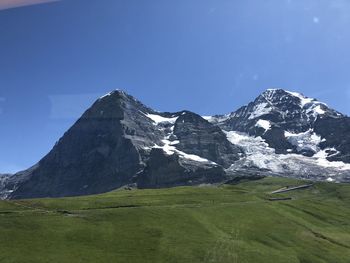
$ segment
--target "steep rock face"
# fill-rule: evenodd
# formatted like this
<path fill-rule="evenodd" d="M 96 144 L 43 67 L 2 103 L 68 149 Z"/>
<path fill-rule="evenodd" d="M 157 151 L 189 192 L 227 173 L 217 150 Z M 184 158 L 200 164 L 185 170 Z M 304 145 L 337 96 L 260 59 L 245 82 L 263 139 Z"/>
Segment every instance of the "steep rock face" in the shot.
<path fill-rule="evenodd" d="M 192 154 L 200 156 L 219 164 L 226 168 L 230 167 L 230 165 L 236 161 L 243 155 L 243 151 L 229 142 L 226 137 L 226 136 L 220 128 L 210 123 L 197 114 L 186 112 L 184 114 L 180 115 L 175 124 L 174 135 L 180 140 L 176 147 L 180 150 Z"/>
<path fill-rule="evenodd" d="M 325 117 L 326 118 L 321 118 L 315 122 L 314 130 L 318 134 L 324 139 L 320 144 L 321 149 L 326 149 L 327 159 L 333 161 L 340 161 L 350 163 L 350 118 L 348 117 L 337 118 Z"/>
<path fill-rule="evenodd" d="M 143 188 L 156 188 L 177 186 L 186 185 L 197 185 L 203 183 L 213 183 L 222 182 L 225 178 L 226 174 L 221 166 L 210 163 L 199 163 L 193 160 L 181 159 L 177 154 L 170 155 L 166 155 L 162 149 L 155 149 L 151 149 L 151 153 L 145 169 L 138 175 L 137 180 L 138 187 Z"/>
<path fill-rule="evenodd" d="M 275 149 L 275 152 L 279 154 L 284 154 L 288 153 L 289 148 L 290 150 L 291 148 L 294 153 L 296 151 L 296 147 L 287 140 L 285 136 L 285 132 L 282 128 L 277 125 L 273 125 L 271 128 L 263 132 L 264 133 L 258 132 L 256 136 L 260 135 L 268 144 L 271 148 Z M 303 151 L 299 152 L 302 153 L 306 155 Z"/>
<path fill-rule="evenodd" d="M 139 105 L 129 97 L 121 92 L 115 92 L 99 100 L 88 110 L 82 116 L 71 129 L 69 129 L 54 147 L 51 152 L 40 161 L 38 167 L 31 173 L 31 179 L 21 185 L 10 197 L 15 198 L 39 197 L 56 196 L 65 196 L 97 193 L 114 189 L 128 182 L 131 175 L 139 171 L 141 167 L 141 159 L 136 147 L 128 136 L 137 137 L 146 134 L 142 141 L 138 140 L 139 144 L 149 144 L 156 132 L 150 122 L 145 124 L 141 127 L 141 122 L 131 122 L 130 118 L 131 114 L 137 121 L 139 116 L 135 113 Z"/>
<path fill-rule="evenodd" d="M 153 120 L 157 129 L 163 131 L 163 137 L 161 145 L 156 144 L 152 147 L 146 147 L 150 152 L 145 168 L 137 177 L 137 185 L 142 188 L 149 187 L 156 188 L 183 185 L 191 185 L 203 183 L 211 183 L 225 180 L 226 174 L 222 167 L 229 166 L 226 162 L 237 160 L 242 153 L 241 149 L 231 144 L 227 139 L 224 133 L 217 127 L 205 120 L 200 116 L 194 113 L 186 111 L 176 113 L 163 113 L 160 115 L 150 114 L 146 115 Z"/>

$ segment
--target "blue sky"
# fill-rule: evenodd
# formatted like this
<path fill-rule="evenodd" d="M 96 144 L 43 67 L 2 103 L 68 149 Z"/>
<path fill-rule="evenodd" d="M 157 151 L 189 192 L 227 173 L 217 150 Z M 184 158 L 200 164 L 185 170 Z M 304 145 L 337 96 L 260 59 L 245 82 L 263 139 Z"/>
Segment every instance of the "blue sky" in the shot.
<path fill-rule="evenodd" d="M 32 166 L 49 151 L 54 144 L 96 98 L 116 88 L 123 89 L 148 105 L 160 111 L 175 111 L 186 109 L 205 115 L 231 112 L 254 98 L 265 89 L 275 87 L 301 92 L 311 97 L 315 97 L 344 113 L 350 114 L 350 53 L 350 2 L 346 0 L 191 0 L 122 0 L 64 0 L 50 3 L 0 10 L 0 172 L 12 172 Z"/>

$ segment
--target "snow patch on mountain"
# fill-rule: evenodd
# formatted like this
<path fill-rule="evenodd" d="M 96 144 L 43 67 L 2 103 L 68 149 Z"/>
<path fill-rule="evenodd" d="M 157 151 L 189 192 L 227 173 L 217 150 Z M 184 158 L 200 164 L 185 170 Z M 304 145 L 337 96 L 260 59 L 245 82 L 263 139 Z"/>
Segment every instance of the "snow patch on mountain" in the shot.
<path fill-rule="evenodd" d="M 178 141 L 174 141 L 172 142 L 168 140 L 165 139 L 161 141 L 165 144 L 162 146 L 156 145 L 151 148 L 158 148 L 163 150 L 167 155 L 171 155 L 175 154 L 179 155 L 180 158 L 182 158 L 198 162 L 214 164 L 217 164 L 213 162 L 199 156 L 191 154 L 188 154 L 177 149 L 176 148 L 174 145 L 175 145 L 179 142 Z"/>
<path fill-rule="evenodd" d="M 324 105 L 321 104 L 323 103 L 317 102 L 314 103 L 308 106 L 305 111 L 308 116 L 313 116 L 314 119 L 317 119 L 318 116 L 326 114 L 326 112 L 324 108 L 323 110 Z"/>
<path fill-rule="evenodd" d="M 102 99 L 109 96 L 114 92 L 112 91 L 100 97 L 99 99 Z"/>
<path fill-rule="evenodd" d="M 315 99 L 306 97 L 305 96 L 301 94 L 296 92 L 287 91 L 285 91 L 291 95 L 300 99 L 301 106 L 302 108 L 306 105 L 308 104 L 316 101 Z"/>
<path fill-rule="evenodd" d="M 316 119 L 318 115 L 322 115 L 326 114 L 326 111 L 328 107 L 327 104 L 324 103 L 317 100 L 316 99 L 307 97 L 300 93 L 296 92 L 288 91 L 283 91 L 287 94 L 293 97 L 298 99 L 300 101 L 300 105 L 299 105 L 302 110 L 305 110 L 306 115 L 313 115 Z M 264 96 L 270 103 L 276 95 L 279 90 L 275 89 L 269 89 L 264 93 Z M 280 99 L 282 100 L 282 96 Z"/>
<path fill-rule="evenodd" d="M 320 115 L 322 115 L 326 114 L 328 108 L 327 104 L 324 103 L 317 100 L 313 98 L 305 97 L 305 96 L 301 94 L 296 92 L 286 91 L 289 94 L 300 99 L 300 104 L 301 108 L 305 109 L 307 115 L 311 115 L 315 118 L 316 118 Z M 338 113 L 337 113 L 337 115 L 342 115 Z"/>
<path fill-rule="evenodd" d="M 350 168 L 350 164 L 346 164 L 342 162 L 331 162 L 326 159 L 329 156 L 320 152 L 316 155 L 312 157 L 308 157 L 296 154 L 276 154 L 274 149 L 270 148 L 266 142 L 260 137 L 252 137 L 247 134 L 234 131 L 225 132 L 227 137 L 230 142 L 241 147 L 245 151 L 246 156 L 232 165 L 228 170 L 237 171 L 249 168 L 256 168 L 269 171 L 283 176 L 292 174 L 296 177 L 305 178 L 309 177 L 320 180 L 330 180 L 330 177 L 333 181 L 337 181 L 337 177 L 349 176 Z"/>
<path fill-rule="evenodd" d="M 338 154 L 339 152 L 334 148 L 328 148 L 317 152 L 314 156 L 316 159 L 317 157 L 318 163 L 319 165 L 327 168 L 335 168 L 341 170 L 350 170 L 350 164 L 345 163 L 340 161 L 333 161 L 331 162 L 327 160 L 327 158 Z"/>
<path fill-rule="evenodd" d="M 144 115 L 148 116 L 147 117 L 153 121 L 155 125 L 159 125 L 157 124 L 162 123 L 166 122 L 169 123 L 174 124 L 178 118 L 178 116 L 173 117 L 169 118 L 154 114 L 148 114 L 150 113 Z"/>
<path fill-rule="evenodd" d="M 210 122 L 210 120 L 214 117 L 212 116 L 201 116 L 202 118 Z"/>
<path fill-rule="evenodd" d="M 246 165 L 253 167 L 257 167 L 261 169 L 265 169 L 273 171 L 281 170 L 279 166 L 281 166 L 280 161 L 275 154 L 275 150 L 269 147 L 267 143 L 260 137 L 252 137 L 247 134 L 233 131 L 228 132 L 224 131 L 226 134 L 228 140 L 232 143 L 239 146 L 245 151 L 246 157 L 240 160 L 237 164 L 232 164 L 231 169 L 237 165 L 242 165 L 242 161 Z"/>
<path fill-rule="evenodd" d="M 309 129 L 308 131 L 296 134 L 288 131 L 285 131 L 285 136 L 289 142 L 293 145 L 297 147 L 297 151 L 312 151 L 316 153 L 320 150 L 318 146 L 321 141 L 322 141 L 321 137 L 314 132 L 313 129 Z"/>
<path fill-rule="evenodd" d="M 204 119 L 211 123 L 218 123 L 223 122 L 229 119 L 230 118 L 230 114 L 225 114 L 227 115 L 219 116 L 200 116 Z"/>
<path fill-rule="evenodd" d="M 256 126 L 260 127 L 264 129 L 265 129 L 266 132 L 268 130 L 271 129 L 271 124 L 270 122 L 266 120 L 261 119 L 257 121 Z"/>
<path fill-rule="evenodd" d="M 320 115 L 322 115 L 326 113 L 325 110 L 322 109 L 320 105 L 318 105 L 313 109 L 314 111 L 315 112 Z"/>
<path fill-rule="evenodd" d="M 248 119 L 255 119 L 259 117 L 267 114 L 271 112 L 272 109 L 271 108 L 268 103 L 259 103 L 261 104 L 257 104 L 254 108 Z"/>
<path fill-rule="evenodd" d="M 153 121 L 155 125 L 158 125 L 164 123 L 168 123 L 173 124 L 169 129 L 164 138 L 162 141 L 163 145 L 159 145 L 155 144 L 154 146 L 150 147 L 142 147 L 146 150 L 149 150 L 153 148 L 157 148 L 163 150 L 165 154 L 170 155 L 176 154 L 181 158 L 197 162 L 205 163 L 210 164 L 217 165 L 216 163 L 209 160 L 193 154 L 188 154 L 182 151 L 179 150 L 174 146 L 180 143 L 176 136 L 173 132 L 174 130 L 174 125 L 176 121 L 178 118 L 178 116 L 167 118 L 159 115 L 153 114 L 144 114 Z M 186 113 L 182 113 L 183 116 Z"/>

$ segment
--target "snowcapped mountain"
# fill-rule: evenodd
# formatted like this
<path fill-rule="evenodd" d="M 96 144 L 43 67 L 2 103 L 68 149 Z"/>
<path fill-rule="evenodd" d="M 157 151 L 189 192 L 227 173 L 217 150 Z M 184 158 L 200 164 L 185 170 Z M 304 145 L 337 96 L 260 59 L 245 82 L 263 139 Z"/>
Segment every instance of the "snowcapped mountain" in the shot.
<path fill-rule="evenodd" d="M 252 102 L 229 114 L 220 116 L 206 117 L 208 121 L 218 126 L 228 134 L 230 141 L 243 148 L 247 156 L 232 165 L 231 169 L 238 171 L 250 169 L 262 169 L 281 176 L 291 176 L 301 178 L 307 178 L 332 181 L 349 181 L 350 163 L 349 154 L 350 136 L 350 118 L 330 108 L 326 104 L 298 93 L 277 89 L 268 89 Z"/>
<path fill-rule="evenodd" d="M 249 133 L 251 135 L 264 135 L 270 130 L 280 129 L 295 134 L 301 133 L 313 128 L 318 119 L 327 117 L 334 118 L 342 118 L 346 116 L 330 108 L 325 104 L 314 99 L 306 97 L 301 94 L 280 89 L 269 89 L 257 97 L 254 101 L 232 113 L 227 115 L 211 117 L 207 118 L 210 122 L 218 124 L 222 128 Z"/>
<path fill-rule="evenodd" d="M 98 99 L 64 135 L 49 153 L 35 166 L 28 170 L 9 177 L 0 177 L 0 192 L 3 198 L 53 197 L 92 194 L 109 191 L 127 185 L 132 185 L 141 188 L 152 188 L 222 182 L 240 176 L 273 175 L 342 182 L 350 182 L 350 119 L 323 103 L 300 94 L 279 89 L 268 89 L 252 102 L 232 113 L 220 116 L 202 117 L 190 111 L 183 111 L 174 113 L 158 112 L 144 105 L 133 97 L 122 91 L 114 91 Z"/>
<path fill-rule="evenodd" d="M 256 98 L 256 100 L 230 114 L 221 116 L 207 117 L 208 121 L 219 126 L 224 130 L 244 132 L 252 136 L 260 136 L 265 139 L 269 146 L 275 149 L 277 153 L 291 153 L 289 152 L 300 153 L 310 157 L 317 152 L 316 146 L 321 142 L 321 138 L 316 134 L 315 127 L 319 130 L 318 125 L 327 119 L 338 120 L 346 119 L 347 117 L 336 111 L 330 108 L 325 104 L 314 99 L 306 97 L 301 94 L 280 89 L 269 89 Z"/>

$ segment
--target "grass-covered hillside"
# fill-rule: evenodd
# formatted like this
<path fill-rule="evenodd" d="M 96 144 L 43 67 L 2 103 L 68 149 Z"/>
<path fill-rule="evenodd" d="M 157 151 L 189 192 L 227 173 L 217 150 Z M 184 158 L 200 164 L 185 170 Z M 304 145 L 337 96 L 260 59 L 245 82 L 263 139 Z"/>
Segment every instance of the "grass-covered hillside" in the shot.
<path fill-rule="evenodd" d="M 0 201 L 0 263 L 35 263 L 72 263 L 165 262 L 213 262 L 266 263 L 270 262 L 335 263 L 350 263 L 350 185 L 318 183 L 311 188 L 271 196 L 269 192 L 288 185 L 304 184 L 302 182 L 278 178 L 268 178 L 258 181 L 242 183 L 234 186 L 208 187 L 185 187 L 156 190 L 123 190 L 100 195 L 71 198 L 12 201 Z M 278 201 L 269 201 L 269 197 L 292 197 L 292 200 Z"/>

